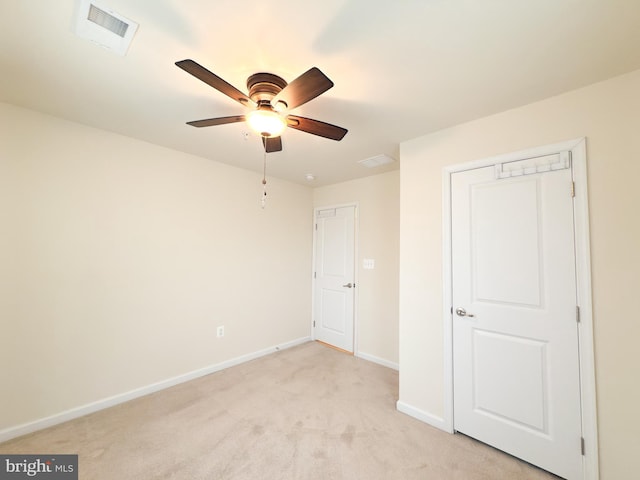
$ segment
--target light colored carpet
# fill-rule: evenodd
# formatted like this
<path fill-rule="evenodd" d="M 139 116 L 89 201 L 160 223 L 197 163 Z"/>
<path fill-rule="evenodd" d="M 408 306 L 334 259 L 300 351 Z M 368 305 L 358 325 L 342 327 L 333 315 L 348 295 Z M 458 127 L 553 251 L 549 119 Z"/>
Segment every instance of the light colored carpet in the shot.
<path fill-rule="evenodd" d="M 85 480 L 164 479 L 274 479 L 358 479 L 367 480 L 444 479 L 477 480 L 552 479 L 556 477 L 462 435 L 449 435 L 396 411 L 398 375 L 395 371 L 310 342 L 75 420 L 1 444 L 0 453 L 49 454 L 78 453 L 80 478 Z"/>

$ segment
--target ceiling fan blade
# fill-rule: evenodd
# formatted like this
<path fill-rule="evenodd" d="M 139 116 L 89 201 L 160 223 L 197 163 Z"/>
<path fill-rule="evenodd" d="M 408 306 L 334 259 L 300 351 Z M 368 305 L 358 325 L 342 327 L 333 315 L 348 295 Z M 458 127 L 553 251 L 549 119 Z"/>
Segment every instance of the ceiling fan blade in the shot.
<path fill-rule="evenodd" d="M 335 85 L 333 82 L 317 68 L 314 67 L 309 70 L 298 77 L 290 83 L 283 89 L 272 99 L 271 104 L 275 107 L 278 102 L 281 101 L 286 103 L 286 109 L 291 110 L 309 101 L 323 93 Z"/>
<path fill-rule="evenodd" d="M 237 115 L 235 116 L 221 117 L 187 122 L 187 124 L 196 127 L 204 127 L 220 125 L 232 123 L 242 122 L 246 119 L 244 115 Z"/>
<path fill-rule="evenodd" d="M 246 106 L 257 107 L 256 103 L 245 94 L 230 84 L 207 69 L 190 59 L 187 59 L 175 62 L 176 66 L 177 66 L 205 83 L 221 92 L 234 100 Z"/>
<path fill-rule="evenodd" d="M 282 141 L 280 136 L 276 137 L 261 137 L 266 153 L 270 153 L 280 151 L 282 151 Z"/>
<path fill-rule="evenodd" d="M 287 126 L 299 130 L 333 140 L 340 141 L 346 134 L 348 130 L 341 127 L 316 120 L 308 118 L 293 115 L 289 115 L 287 118 Z"/>

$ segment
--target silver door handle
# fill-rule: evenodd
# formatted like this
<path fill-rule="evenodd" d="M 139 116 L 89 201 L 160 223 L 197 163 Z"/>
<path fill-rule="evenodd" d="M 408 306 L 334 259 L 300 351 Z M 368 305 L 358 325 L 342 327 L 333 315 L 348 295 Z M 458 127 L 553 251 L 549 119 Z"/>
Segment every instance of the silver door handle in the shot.
<path fill-rule="evenodd" d="M 472 314 L 468 314 L 464 308 L 458 307 L 455 312 L 456 312 L 457 315 L 461 317 L 467 316 L 468 317 L 472 317 L 476 316 Z"/>
<path fill-rule="evenodd" d="M 350 288 L 355 287 L 355 284 L 352 284 L 351 282 L 349 283 L 341 286 L 343 287 Z"/>

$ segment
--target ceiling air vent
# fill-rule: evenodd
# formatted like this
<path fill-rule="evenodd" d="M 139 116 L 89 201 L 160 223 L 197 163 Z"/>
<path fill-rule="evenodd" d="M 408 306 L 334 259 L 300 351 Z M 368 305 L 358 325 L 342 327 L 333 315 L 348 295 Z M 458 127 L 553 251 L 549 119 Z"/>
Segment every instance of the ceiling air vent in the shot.
<path fill-rule="evenodd" d="M 394 162 L 394 159 L 384 154 L 381 154 L 376 156 L 362 160 L 359 160 L 358 163 L 364 166 L 369 168 L 373 168 Z"/>
<path fill-rule="evenodd" d="M 123 38 L 125 37 L 129 24 L 104 11 L 92 4 L 91 4 L 89 9 L 88 20 L 102 27 Z"/>
<path fill-rule="evenodd" d="M 73 30 L 75 34 L 82 38 L 87 39 L 111 51 L 120 55 L 125 55 L 128 49 L 132 39 L 138 27 L 138 24 L 123 16 L 92 0 L 77 0 L 76 5 L 76 12 Z"/>

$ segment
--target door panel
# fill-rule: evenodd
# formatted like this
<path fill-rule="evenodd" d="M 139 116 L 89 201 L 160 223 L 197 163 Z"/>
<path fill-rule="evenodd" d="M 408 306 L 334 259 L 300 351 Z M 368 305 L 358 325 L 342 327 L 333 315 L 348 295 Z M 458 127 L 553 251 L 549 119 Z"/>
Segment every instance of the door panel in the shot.
<path fill-rule="evenodd" d="M 345 335 L 347 329 L 346 320 L 348 298 L 346 298 L 349 294 L 341 290 L 338 291 L 325 288 L 320 291 L 320 316 L 321 328 L 325 330 L 329 330 L 333 333 L 339 335 Z"/>
<path fill-rule="evenodd" d="M 539 178 L 526 178 L 516 182 L 500 181 L 503 183 L 474 185 L 471 192 L 472 198 L 471 225 L 474 271 L 473 280 L 474 296 L 477 301 L 498 302 L 534 306 L 540 306 L 540 254 L 539 249 L 538 206 Z"/>
<path fill-rule="evenodd" d="M 473 375 L 474 393 L 473 407 L 475 411 L 494 417 L 498 421 L 512 422 L 516 427 L 528 428 L 543 433 L 548 433 L 546 414 L 548 407 L 546 395 L 548 388 L 546 372 L 546 342 L 516 337 L 477 329 L 473 329 L 473 351 L 475 367 Z M 511 391 L 510 395 L 504 395 L 504 391 Z"/>
<path fill-rule="evenodd" d="M 452 174 L 452 260 L 454 309 L 463 308 L 467 316 L 453 314 L 454 424 L 455 429 L 568 479 L 582 478 L 582 459 L 580 448 L 581 428 L 577 324 L 575 318 L 576 296 L 571 175 L 568 169 L 497 179 L 493 166 Z"/>
<path fill-rule="evenodd" d="M 353 353 L 355 262 L 355 206 L 321 210 L 316 214 L 316 238 L 314 296 L 314 338 Z"/>
<path fill-rule="evenodd" d="M 342 278 L 350 272 L 351 268 L 345 261 L 349 251 L 352 247 L 349 243 L 351 237 L 350 230 L 353 223 L 350 219 L 342 215 L 343 211 L 338 211 L 334 217 L 325 217 L 318 219 L 318 235 L 320 239 L 321 256 L 323 260 L 320 266 L 322 276 L 327 277 L 337 277 Z"/>

